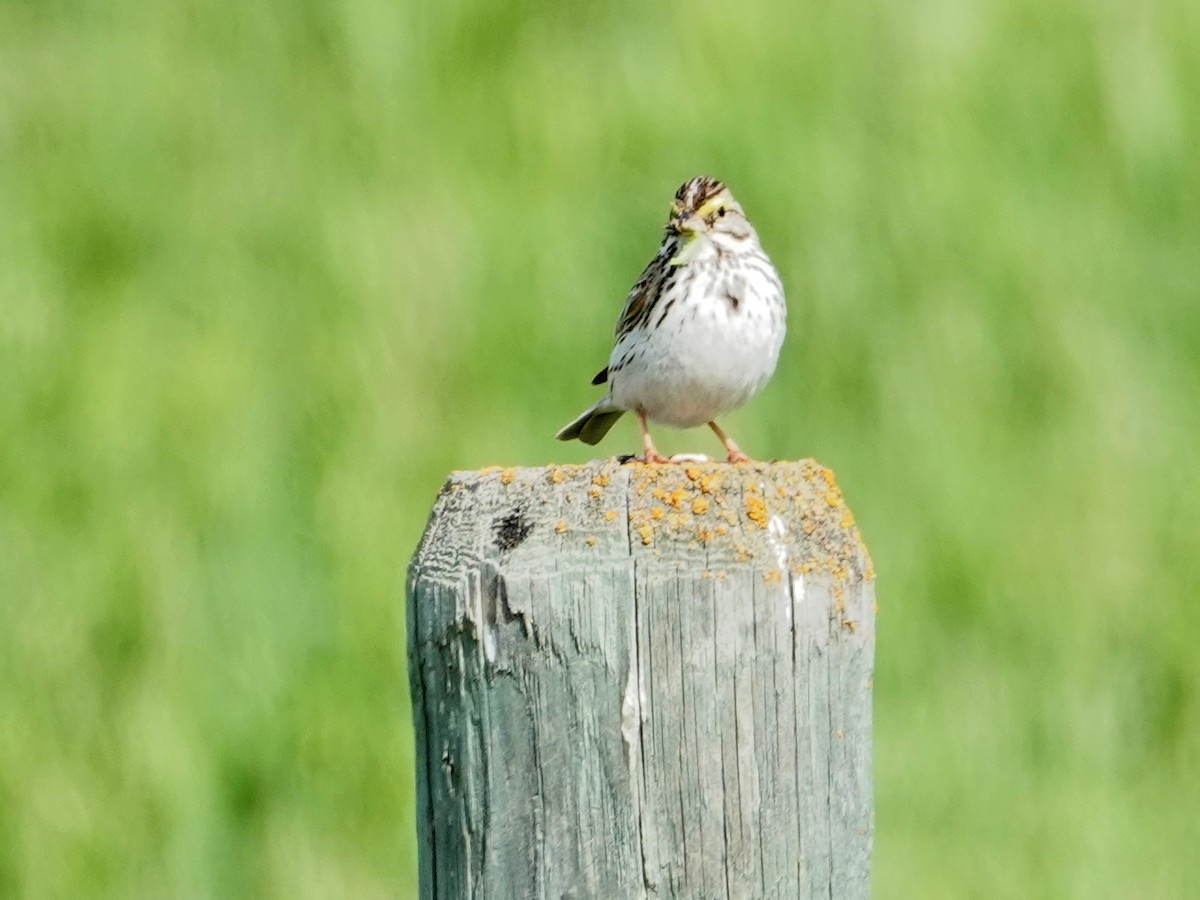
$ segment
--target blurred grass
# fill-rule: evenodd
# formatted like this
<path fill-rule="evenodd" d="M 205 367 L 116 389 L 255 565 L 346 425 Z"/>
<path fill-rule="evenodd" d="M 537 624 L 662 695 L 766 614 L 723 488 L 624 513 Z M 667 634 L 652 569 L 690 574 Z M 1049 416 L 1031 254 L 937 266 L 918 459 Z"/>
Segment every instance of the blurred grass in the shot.
<path fill-rule="evenodd" d="M 0 6 L 0 896 L 23 897 L 384 897 L 415 891 L 410 729 L 402 647 L 402 573 L 438 485 L 450 468 L 588 459 L 587 447 L 554 445 L 551 434 L 591 400 L 623 294 L 654 247 L 673 187 L 701 171 L 727 179 L 757 224 L 789 287 L 791 333 L 773 386 L 727 424 L 760 457 L 814 456 L 837 470 L 874 553 L 882 602 L 878 667 L 876 893 L 881 897 L 1183 897 L 1200 895 L 1193 841 L 1200 798 L 1200 659 L 1197 655 L 1200 532 L 1200 18 L 1193 3 L 862 2 L 818 8 L 775 3 L 642 5 L 311 3 L 141 5 L 130 2 L 9 2 Z M 716 450 L 710 435 L 662 436 L 665 449 Z M 635 427 L 621 424 L 601 451 L 633 450 Z"/>

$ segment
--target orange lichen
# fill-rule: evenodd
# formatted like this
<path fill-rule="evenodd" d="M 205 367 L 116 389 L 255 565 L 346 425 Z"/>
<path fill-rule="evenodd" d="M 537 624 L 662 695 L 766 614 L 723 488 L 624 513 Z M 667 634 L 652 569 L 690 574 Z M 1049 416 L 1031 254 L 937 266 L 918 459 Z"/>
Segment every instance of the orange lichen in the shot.
<path fill-rule="evenodd" d="M 594 546 L 597 542 L 597 538 L 594 536 L 589 536 L 585 538 L 585 543 L 589 546 Z"/>
<path fill-rule="evenodd" d="M 832 557 L 827 557 L 824 563 L 825 570 L 834 578 L 840 581 L 844 581 L 849 574 L 849 570 L 845 564 L 839 559 Z M 840 589 L 840 585 L 835 585 L 835 590 Z"/>
<path fill-rule="evenodd" d="M 671 491 L 666 498 L 668 502 L 677 509 L 680 509 L 689 497 L 689 492 L 684 488 L 680 487 Z"/>
<path fill-rule="evenodd" d="M 555 529 L 556 533 L 561 534 L 566 533 L 569 527 L 567 521 L 564 519 L 559 519 L 555 525 Z"/>
<path fill-rule="evenodd" d="M 607 487 L 610 483 L 610 475 L 602 473 L 592 477 L 592 484 L 598 487 Z"/>
<path fill-rule="evenodd" d="M 703 529 L 697 532 L 697 538 L 700 542 L 707 543 L 713 539 L 714 535 L 712 531 Z"/>
<path fill-rule="evenodd" d="M 697 466 L 690 466 L 685 469 L 685 473 L 688 479 L 692 482 L 705 494 L 714 494 L 720 489 L 722 482 L 721 478 L 715 473 L 707 473 Z"/>
<path fill-rule="evenodd" d="M 589 497 L 595 499 L 600 497 L 603 492 L 601 488 L 597 486 L 589 487 L 588 492 Z"/>
<path fill-rule="evenodd" d="M 645 474 L 639 481 L 635 487 L 637 493 L 642 494 L 652 481 L 656 480 L 656 470 L 658 466 L 651 465 L 642 467 Z"/>
<path fill-rule="evenodd" d="M 505 485 L 511 484 L 512 482 L 516 480 L 517 474 L 516 470 L 511 468 L 506 468 L 501 472 L 500 479 L 501 483 Z"/>
<path fill-rule="evenodd" d="M 852 513 L 847 507 L 843 513 L 841 520 L 841 526 L 848 529 L 853 526 L 855 521 Z"/>
<path fill-rule="evenodd" d="M 650 511 L 650 517 L 655 520 L 659 520 L 663 519 L 666 513 L 665 508 L 660 506 L 655 506 Z"/>
<path fill-rule="evenodd" d="M 696 497 L 692 503 L 692 512 L 696 515 L 702 515 L 708 512 L 709 506 L 709 502 L 707 498 L 703 497 Z"/>
<path fill-rule="evenodd" d="M 746 513 L 749 520 L 760 527 L 766 527 L 768 520 L 768 514 L 766 504 L 762 497 L 756 494 L 751 494 L 745 498 Z"/>
<path fill-rule="evenodd" d="M 565 480 L 565 474 L 561 468 L 556 467 L 549 470 L 549 480 L 554 484 L 562 484 Z"/>
<path fill-rule="evenodd" d="M 653 528 L 648 523 L 639 527 L 637 531 L 644 545 L 649 545 L 653 543 Z"/>
<path fill-rule="evenodd" d="M 606 521 L 612 522 L 620 515 L 620 511 L 616 509 L 611 509 L 605 512 L 605 517 Z"/>
<path fill-rule="evenodd" d="M 783 577 L 782 569 L 770 569 L 763 573 L 764 581 L 768 584 L 778 584 L 782 583 Z"/>

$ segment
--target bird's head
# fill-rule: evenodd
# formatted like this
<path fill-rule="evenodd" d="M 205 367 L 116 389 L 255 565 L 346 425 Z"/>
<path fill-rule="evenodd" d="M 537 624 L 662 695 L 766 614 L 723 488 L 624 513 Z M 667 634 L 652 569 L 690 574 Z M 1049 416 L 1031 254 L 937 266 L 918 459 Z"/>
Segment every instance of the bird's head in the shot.
<path fill-rule="evenodd" d="M 753 234 L 753 230 L 745 216 L 740 205 L 724 183 L 706 176 L 698 176 L 684 183 L 677 192 L 673 201 L 667 225 L 668 232 L 687 238 L 705 235 L 712 236 L 723 234 L 738 238 L 747 237 Z"/>

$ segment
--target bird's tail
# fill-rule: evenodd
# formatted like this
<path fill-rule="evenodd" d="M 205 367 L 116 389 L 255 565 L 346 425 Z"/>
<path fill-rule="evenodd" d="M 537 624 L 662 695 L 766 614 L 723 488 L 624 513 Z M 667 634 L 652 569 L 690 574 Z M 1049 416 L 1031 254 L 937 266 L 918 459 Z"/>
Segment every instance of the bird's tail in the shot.
<path fill-rule="evenodd" d="M 557 433 L 556 438 L 562 441 L 578 439 L 589 445 L 595 445 L 604 437 L 625 411 L 609 406 L 607 398 L 587 410 Z"/>

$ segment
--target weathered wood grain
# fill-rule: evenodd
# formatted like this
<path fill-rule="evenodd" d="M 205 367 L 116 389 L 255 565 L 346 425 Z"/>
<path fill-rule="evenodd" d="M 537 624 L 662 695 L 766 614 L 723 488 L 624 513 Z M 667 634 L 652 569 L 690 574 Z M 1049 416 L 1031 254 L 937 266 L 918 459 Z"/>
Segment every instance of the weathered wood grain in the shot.
<path fill-rule="evenodd" d="M 409 573 L 409 658 L 417 736 L 421 885 L 424 898 L 866 898 L 871 840 L 871 684 L 874 644 L 874 596 L 871 564 L 830 469 L 807 461 L 752 465 L 593 465 L 455 473 L 441 492 Z"/>

